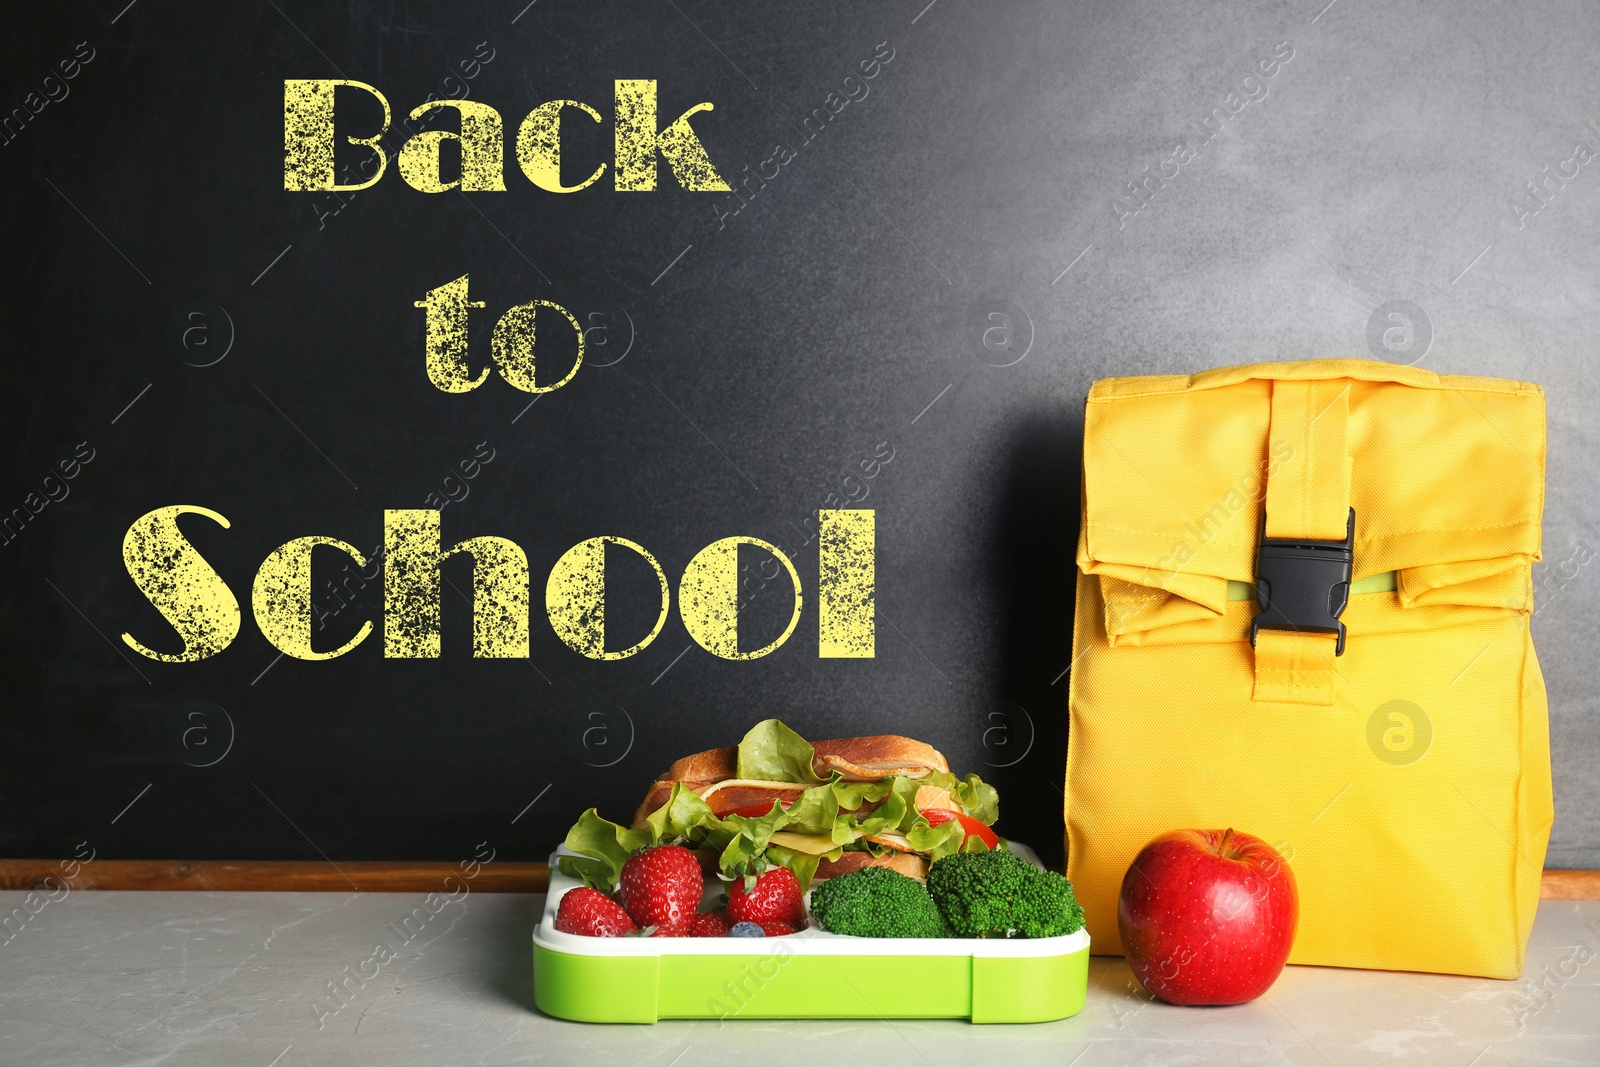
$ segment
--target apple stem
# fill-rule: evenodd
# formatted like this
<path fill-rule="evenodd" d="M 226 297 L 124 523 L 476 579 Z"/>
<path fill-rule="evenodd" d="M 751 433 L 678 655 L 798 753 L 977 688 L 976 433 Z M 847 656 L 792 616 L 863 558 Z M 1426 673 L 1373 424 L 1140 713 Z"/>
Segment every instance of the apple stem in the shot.
<path fill-rule="evenodd" d="M 1225 858 L 1230 858 L 1227 853 L 1229 843 L 1235 831 L 1231 827 L 1226 829 L 1222 837 L 1217 846 L 1217 854 Z"/>

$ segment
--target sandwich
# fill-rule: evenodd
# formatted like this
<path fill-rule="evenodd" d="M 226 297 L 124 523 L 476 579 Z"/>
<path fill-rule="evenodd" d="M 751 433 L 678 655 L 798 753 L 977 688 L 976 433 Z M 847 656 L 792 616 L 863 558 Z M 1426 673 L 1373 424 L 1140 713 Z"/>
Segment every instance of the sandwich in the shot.
<path fill-rule="evenodd" d="M 941 753 L 925 743 L 893 734 L 812 742 L 811 773 L 804 782 L 743 777 L 738 768 L 738 748 L 717 748 L 681 759 L 653 783 L 634 816 L 633 827 L 645 826 L 649 815 L 666 803 L 678 782 L 701 798 L 718 818 L 733 816 L 758 819 L 772 811 L 775 803 L 788 810 L 806 790 L 827 781 L 836 772 L 841 782 L 880 782 L 896 776 L 920 782 L 934 775 L 949 776 L 949 765 Z M 862 835 L 863 847 L 844 849 L 836 860 L 825 857 L 835 849 L 831 834 L 806 840 L 805 835 L 789 829 L 774 830 L 767 841 L 823 855 L 814 877 L 821 879 L 864 866 L 889 866 L 912 877 L 925 878 L 928 859 L 910 847 L 904 835 L 887 828 Z M 917 787 L 914 807 L 962 811 L 960 802 L 940 785 L 928 784 Z M 861 803 L 845 813 L 860 821 L 882 806 L 883 800 L 862 798 Z"/>
<path fill-rule="evenodd" d="M 592 884 L 608 888 L 632 850 L 675 840 L 699 852 L 704 866 L 728 877 L 757 873 L 772 863 L 790 868 L 803 885 L 867 866 L 887 866 L 913 878 L 925 878 L 930 862 L 950 853 L 997 847 L 999 839 L 990 828 L 999 814 L 996 792 L 975 774 L 958 780 L 937 748 L 899 735 L 878 735 L 809 742 L 774 718 L 753 726 L 737 747 L 716 748 L 680 759 L 652 783 L 628 828 L 609 822 L 590 809 L 568 835 L 562 869 Z"/>

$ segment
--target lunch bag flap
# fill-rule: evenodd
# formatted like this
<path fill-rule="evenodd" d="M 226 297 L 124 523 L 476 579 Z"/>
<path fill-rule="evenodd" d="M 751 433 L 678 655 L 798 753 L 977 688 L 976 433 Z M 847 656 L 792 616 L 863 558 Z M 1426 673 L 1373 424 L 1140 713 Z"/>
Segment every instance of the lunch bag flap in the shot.
<path fill-rule="evenodd" d="M 1342 539 L 1348 510 L 1355 510 L 1352 579 L 1358 590 L 1397 590 L 1402 606 L 1455 605 L 1531 611 L 1529 567 L 1539 556 L 1544 464 L 1543 397 L 1538 387 L 1521 382 L 1439 375 L 1423 369 L 1367 361 L 1332 359 L 1226 368 L 1195 375 L 1107 379 L 1095 383 L 1087 399 L 1080 568 L 1099 577 L 1109 642 L 1238 640 L 1242 630 L 1228 621 L 1229 600 L 1251 599 L 1263 534 Z"/>

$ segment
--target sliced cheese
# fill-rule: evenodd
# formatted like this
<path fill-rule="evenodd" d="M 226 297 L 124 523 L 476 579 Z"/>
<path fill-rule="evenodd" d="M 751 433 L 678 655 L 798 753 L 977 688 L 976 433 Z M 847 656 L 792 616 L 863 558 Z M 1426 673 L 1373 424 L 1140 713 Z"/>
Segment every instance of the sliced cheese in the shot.
<path fill-rule="evenodd" d="M 798 792 L 804 791 L 808 787 L 797 783 L 761 780 L 752 780 L 734 778 L 715 782 L 705 788 L 699 795 L 704 799 L 708 799 L 718 791 L 726 787 L 746 787 Z"/>
<path fill-rule="evenodd" d="M 891 832 L 865 835 L 868 841 L 902 852 L 912 853 L 916 851 L 910 844 L 907 838 L 899 833 Z"/>
<path fill-rule="evenodd" d="M 770 835 L 769 843 L 813 855 L 823 855 L 842 846 L 834 842 L 830 834 L 805 834 L 789 831 L 776 831 Z"/>

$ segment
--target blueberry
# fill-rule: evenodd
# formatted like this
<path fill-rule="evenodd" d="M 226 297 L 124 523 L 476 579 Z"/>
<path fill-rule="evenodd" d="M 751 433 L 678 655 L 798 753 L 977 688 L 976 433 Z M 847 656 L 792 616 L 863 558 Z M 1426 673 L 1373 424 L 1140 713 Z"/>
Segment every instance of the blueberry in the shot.
<path fill-rule="evenodd" d="M 734 937 L 764 937 L 765 933 L 761 926 L 753 922 L 741 921 L 732 926 L 729 936 Z"/>

